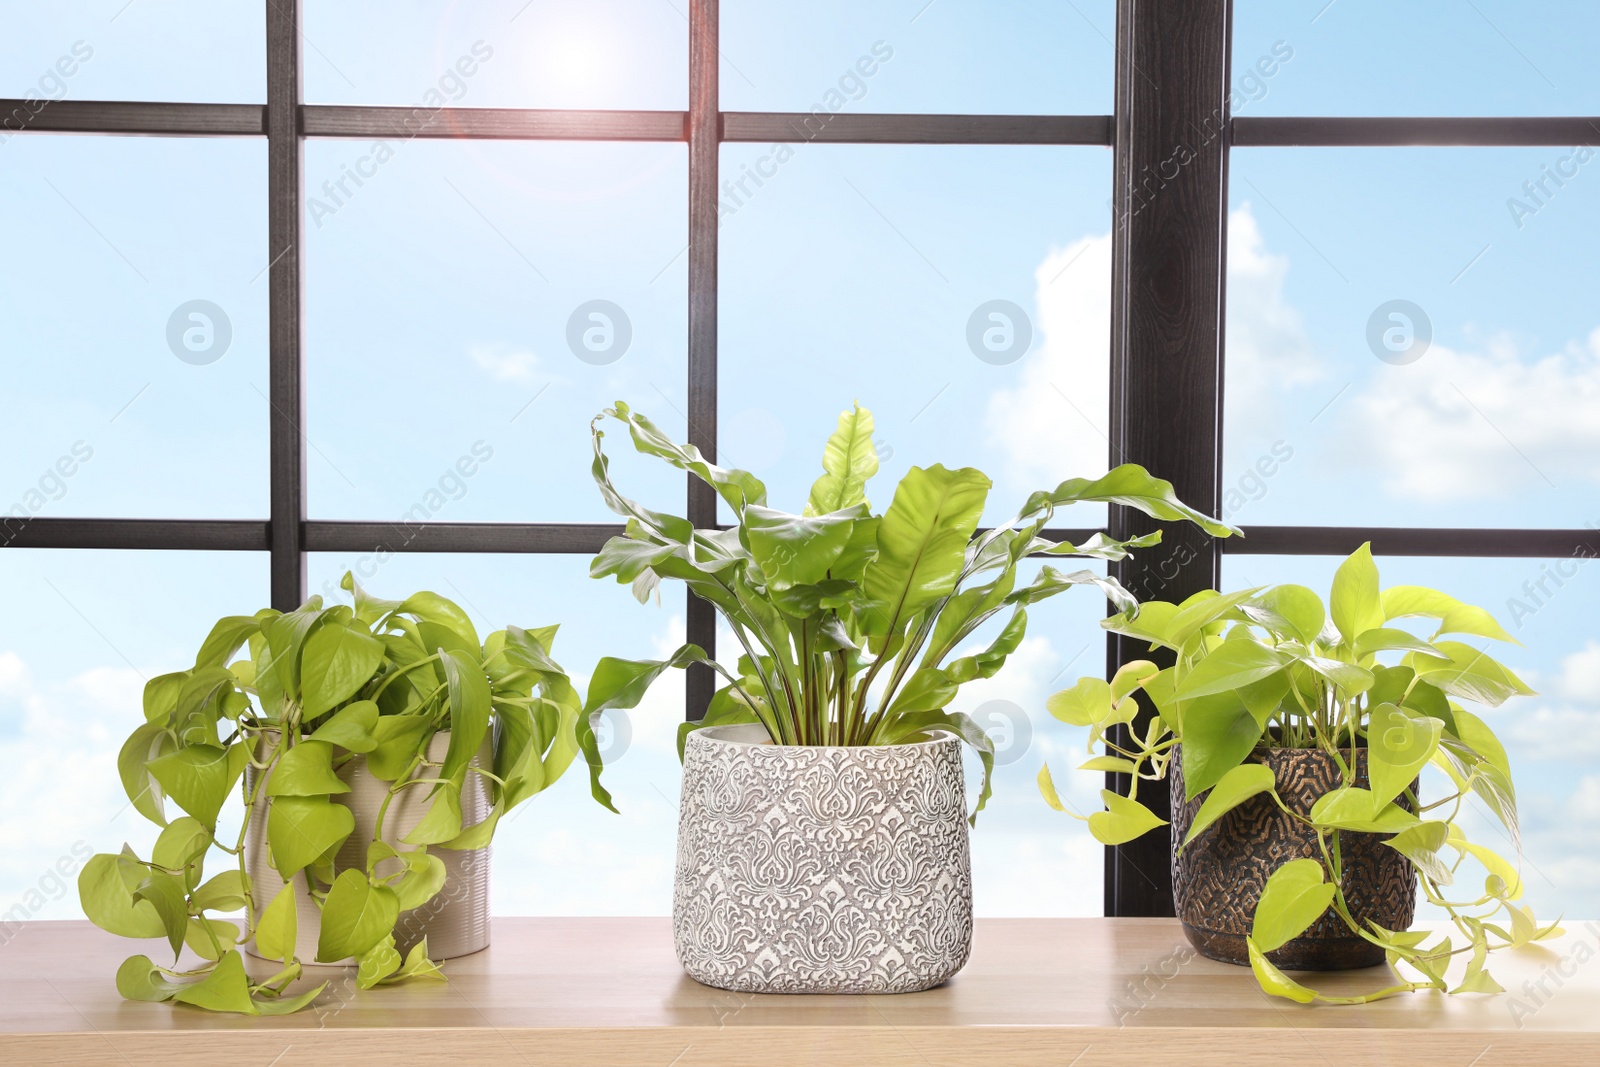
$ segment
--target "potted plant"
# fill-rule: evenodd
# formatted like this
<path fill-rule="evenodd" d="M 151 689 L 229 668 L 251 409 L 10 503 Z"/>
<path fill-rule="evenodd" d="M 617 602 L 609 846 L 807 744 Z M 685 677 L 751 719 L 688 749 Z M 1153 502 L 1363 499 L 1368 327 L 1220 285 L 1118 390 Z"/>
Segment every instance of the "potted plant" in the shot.
<path fill-rule="evenodd" d="M 480 642 L 470 618 L 453 602 L 426 591 L 396 602 L 372 598 L 347 573 L 342 582 L 355 604 L 325 607 L 320 596 L 288 614 L 270 610 L 218 620 L 191 668 L 152 679 L 143 691 L 144 720 L 122 747 L 117 766 L 132 806 L 162 829 L 147 860 L 130 850 L 94 856 L 79 875 L 80 898 L 87 917 L 113 934 L 167 940 L 175 961 L 168 967 L 134 955 L 119 968 L 116 984 L 123 997 L 252 1014 L 287 1014 L 308 1005 L 327 983 L 293 996 L 287 992 L 308 963 L 354 964 L 359 988 L 437 973 L 435 961 L 488 945 L 488 846 L 501 816 L 558 779 L 575 756 L 580 697 L 549 653 L 556 627 L 532 630 L 509 626 Z M 261 981 L 247 975 L 241 950 L 278 963 L 279 972 Z M 238 831 L 220 826 L 229 797 L 239 789 Z M 207 859 L 216 851 L 231 856 L 227 869 L 206 878 Z M 195 965 L 178 961 L 187 946 Z M 242 925 L 223 916 L 243 911 Z"/>
<path fill-rule="evenodd" d="M 1484 967 L 1488 951 L 1557 935 L 1557 926 L 1540 927 L 1525 904 L 1516 865 L 1466 836 L 1456 819 L 1465 801 L 1475 795 L 1517 842 L 1516 799 L 1506 752 L 1484 720 L 1457 701 L 1493 706 L 1530 690 L 1514 673 L 1462 637 L 1513 642 L 1489 613 L 1434 590 L 1410 585 L 1382 589 L 1368 545 L 1339 565 L 1327 606 L 1311 589 L 1296 585 L 1197 595 L 1180 604 L 1148 602 L 1103 622 L 1107 628 L 1166 650 L 1172 663 L 1127 662 L 1110 681 L 1088 677 L 1048 700 L 1057 719 L 1089 729 L 1089 750 L 1106 747 L 1080 769 L 1127 774 L 1131 793 L 1101 792 L 1107 809 L 1086 817 L 1091 831 L 1103 844 L 1123 844 L 1164 823 L 1137 799 L 1141 783 L 1167 781 L 1171 792 L 1174 890 L 1177 913 L 1194 948 L 1212 958 L 1251 966 L 1264 991 L 1301 1002 L 1358 1003 L 1429 987 L 1454 993 L 1502 991 Z M 1385 963 L 1406 966 L 1418 976 L 1359 996 L 1323 996 L 1286 976 L 1284 969 L 1346 969 Z M 1427 932 L 1410 931 L 1419 881 L 1424 898 L 1447 914 L 1453 928 L 1430 945 Z M 1436 631 L 1425 640 L 1394 623 L 1416 617 L 1436 620 Z M 1144 729 L 1119 729 L 1135 722 L 1141 690 L 1157 711 Z M 1038 780 L 1047 803 L 1065 811 L 1045 765 Z M 1431 764 L 1448 788 L 1423 790 L 1418 775 Z M 1484 868 L 1481 882 L 1465 878 L 1468 859 Z M 1445 973 L 1457 956 L 1465 965 L 1453 983 Z"/>
<path fill-rule="evenodd" d="M 977 529 L 991 483 L 976 469 L 911 468 L 882 513 L 873 513 L 865 491 L 878 466 L 871 413 L 857 406 L 841 415 L 802 513 L 770 508 L 763 484 L 748 472 L 717 467 L 620 402 L 595 419 L 593 475 L 608 505 L 627 520 L 625 534 L 609 541 L 591 565 L 591 575 L 629 585 L 643 603 L 663 579 L 675 579 L 715 606 L 743 652 L 731 669 L 689 643 L 662 661 L 601 660 L 592 676 L 586 713 L 634 706 L 663 671 L 703 663 L 722 677 L 702 722 L 684 724 L 678 737 L 684 764 L 674 902 L 674 943 L 689 975 L 712 986 L 748 992 L 901 992 L 936 986 L 965 964 L 971 937 L 971 891 L 961 742 L 975 748 L 985 771 L 976 809 L 988 798 L 993 747 L 974 721 L 947 708 L 962 683 L 995 675 L 1024 637 L 1028 606 L 1077 585 L 1096 585 L 1122 610 L 1134 601 L 1117 583 L 1087 570 L 1064 573 L 1046 564 L 1031 583 L 1017 584 L 1018 563 L 1029 555 L 1117 558 L 1159 540 L 1159 532 L 1123 544 L 1098 535 L 1077 546 L 1041 536 L 1056 508 L 1082 501 L 1114 501 L 1167 520 L 1187 519 L 1221 535 L 1230 529 L 1181 504 L 1167 483 L 1132 465 L 1033 494 L 1013 521 L 979 535 Z M 636 449 L 688 472 L 713 487 L 737 519 L 732 529 L 695 529 L 682 517 L 652 511 L 623 496 L 612 483 L 600 423 L 607 416 L 626 426 Z M 612 803 L 599 781 L 600 761 L 587 714 L 577 726 L 599 801 Z M 1009 609 L 1009 618 L 987 648 L 956 654 L 985 621 Z"/>

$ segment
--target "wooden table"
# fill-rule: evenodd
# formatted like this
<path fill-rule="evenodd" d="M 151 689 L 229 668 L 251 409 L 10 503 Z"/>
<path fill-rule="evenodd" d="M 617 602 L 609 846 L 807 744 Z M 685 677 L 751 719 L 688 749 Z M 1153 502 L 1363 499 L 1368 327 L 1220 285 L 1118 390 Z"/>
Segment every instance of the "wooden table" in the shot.
<path fill-rule="evenodd" d="M 1188 947 L 1174 921 L 1156 919 L 980 920 L 971 964 L 947 986 L 920 994 L 869 997 L 751 996 L 710 989 L 684 977 L 675 960 L 666 919 L 497 919 L 492 949 L 447 963 L 448 979 L 357 993 L 342 971 L 314 1009 L 292 1017 L 250 1018 L 120 1000 L 112 982 L 121 959 L 144 949 L 79 921 L 26 923 L 0 950 L 0 1065 L 69 1065 L 285 1067 L 362 1062 L 384 1067 L 418 1064 L 593 1065 L 652 1067 L 850 1064 L 854 1067 L 1185 1065 L 1394 1065 L 1458 1067 L 1600 1065 L 1600 924 L 1572 923 L 1564 940 L 1503 955 L 1493 970 L 1510 995 L 1447 998 L 1430 992 L 1359 1007 L 1304 1007 L 1261 995 L 1248 970 L 1200 959 Z M 1321 977 L 1325 990 L 1371 989 L 1387 977 L 1380 971 Z"/>

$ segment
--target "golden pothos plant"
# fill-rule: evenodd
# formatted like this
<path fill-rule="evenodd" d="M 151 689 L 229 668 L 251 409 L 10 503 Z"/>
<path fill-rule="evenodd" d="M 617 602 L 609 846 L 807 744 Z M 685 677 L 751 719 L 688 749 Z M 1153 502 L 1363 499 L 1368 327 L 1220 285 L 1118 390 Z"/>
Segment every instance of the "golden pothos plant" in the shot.
<path fill-rule="evenodd" d="M 1084 817 L 1097 841 L 1116 846 L 1166 824 L 1137 798 L 1143 784 L 1164 781 L 1174 758 L 1180 759 L 1187 802 L 1203 797 L 1181 849 L 1246 800 L 1264 795 L 1315 834 L 1321 859 L 1291 859 L 1270 874 L 1255 910 L 1247 947 L 1252 968 L 1264 991 L 1301 1002 L 1362 1003 L 1417 989 L 1489 993 L 1504 991 L 1485 968 L 1488 952 L 1557 936 L 1557 924 L 1540 925 L 1526 904 L 1517 864 L 1468 837 L 1459 820 L 1467 799 L 1475 796 L 1502 825 L 1520 855 L 1516 798 L 1506 749 L 1469 703 L 1493 707 L 1533 690 L 1486 651 L 1488 641 L 1515 642 L 1489 613 L 1436 590 L 1410 585 L 1383 589 L 1369 546 L 1363 545 L 1337 569 L 1328 604 L 1304 585 L 1281 585 L 1223 594 L 1208 590 L 1177 604 L 1152 600 L 1102 622 L 1106 628 L 1169 651 L 1175 661 L 1164 669 L 1147 660 L 1126 663 L 1111 680 L 1089 677 L 1048 699 L 1048 710 L 1064 723 L 1087 728 L 1091 758 L 1080 770 L 1128 774 L 1133 789 L 1126 796 L 1104 789 L 1105 810 Z M 1378 833 L 1416 869 L 1424 898 L 1448 916 L 1450 929 L 1432 941 L 1427 931 L 1389 930 L 1357 919 L 1345 898 L 1341 833 Z M 1401 982 L 1358 996 L 1323 995 L 1287 977 L 1266 955 L 1300 935 L 1331 908 L 1355 936 L 1379 946 L 1402 975 Z M 1278 797 L 1273 769 L 1247 758 L 1259 748 L 1318 749 L 1335 761 L 1343 781 L 1302 816 Z M 1052 808 L 1066 810 L 1046 765 L 1039 772 L 1040 791 Z M 1414 788 L 1420 772 L 1432 765 L 1448 788 L 1436 792 Z M 1135 692 L 1143 690 L 1158 713 L 1138 730 Z M 1396 624 L 1415 617 L 1435 622 L 1426 639 Z M 1367 750 L 1368 784 L 1357 785 L 1357 749 Z M 1446 973 L 1458 958 L 1466 963 L 1453 982 Z"/>
<path fill-rule="evenodd" d="M 188 669 L 152 678 L 143 691 L 143 721 L 122 746 L 117 767 L 131 806 L 162 829 L 147 859 L 125 846 L 120 854 L 96 854 L 79 874 L 80 901 L 87 917 L 113 934 L 166 941 L 173 962 L 161 965 L 142 953 L 126 959 L 116 975 L 117 990 L 130 1000 L 171 1001 L 250 1015 L 290 1014 L 310 1004 L 327 983 L 290 995 L 304 962 L 296 958 L 296 894 L 309 894 L 320 912 L 317 962 L 357 961 L 360 988 L 439 973 L 422 940 L 402 960 L 393 935 L 399 913 L 424 905 L 443 890 L 447 870 L 435 849 L 478 849 L 489 842 L 502 815 L 557 780 L 578 752 L 574 730 L 582 701 L 565 673 L 549 656 L 556 627 L 528 630 L 511 625 L 480 640 L 468 615 L 452 601 L 427 591 L 396 601 L 373 598 L 347 573 L 342 582 L 355 604 L 324 606 L 321 596 L 288 613 L 270 610 L 218 620 Z M 336 798 L 351 790 L 339 772 L 358 758 L 375 777 L 390 784 L 360 864 L 340 868 L 337 858 L 355 826 L 352 810 Z M 244 860 L 251 821 L 265 815 L 268 859 L 286 885 L 271 901 L 257 900 Z M 384 817 L 396 795 L 425 790 L 430 804 L 420 823 L 396 843 L 384 831 Z M 487 819 L 463 827 L 461 795 L 470 774 L 484 780 L 492 807 Z M 253 940 L 256 953 L 279 964 L 278 972 L 262 980 L 249 976 L 237 946 Z M 230 796 L 242 802 L 242 816 L 236 836 L 219 827 Z M 429 759 L 430 743 L 443 730 L 450 736 L 442 762 Z M 492 766 L 473 762 L 487 738 L 492 743 Z M 207 878 L 208 860 L 224 856 L 227 867 Z"/>

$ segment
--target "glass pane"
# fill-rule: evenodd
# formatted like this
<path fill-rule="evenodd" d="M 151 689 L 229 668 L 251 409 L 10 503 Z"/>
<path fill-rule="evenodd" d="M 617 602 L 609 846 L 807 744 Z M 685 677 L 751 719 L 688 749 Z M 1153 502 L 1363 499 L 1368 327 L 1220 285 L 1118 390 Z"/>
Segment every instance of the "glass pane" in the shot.
<path fill-rule="evenodd" d="M 0 554 L 0 586 L 16 606 L 0 625 L 0 756 L 8 772 L 0 778 L 0 841 L 5 841 L 6 861 L 0 865 L 0 896 L 7 924 L 18 919 L 82 919 L 76 891 L 76 874 L 92 852 L 116 852 L 126 840 L 145 856 L 159 829 L 129 808 L 116 771 L 116 756 L 128 734 L 142 721 L 142 689 L 147 678 L 189 666 L 215 618 L 257 610 L 267 599 L 268 565 L 265 555 L 237 553 L 63 551 L 10 549 Z"/>
<path fill-rule="evenodd" d="M 580 759 L 550 790 L 533 798 L 500 824 L 495 840 L 491 906 L 496 915 L 662 915 L 670 913 L 680 771 L 676 751 L 676 730 L 684 715 L 683 674 L 672 671 L 657 683 L 640 707 L 630 712 L 608 712 L 597 736 L 610 769 L 605 779 L 621 815 L 606 810 L 591 799 L 587 771 Z M 683 594 L 675 589 L 664 589 L 660 604 L 639 605 L 627 588 L 588 578 L 586 556 L 400 554 L 353 554 L 311 556 L 309 566 L 311 590 L 346 602 L 337 585 L 345 570 L 353 570 L 370 593 L 391 598 L 426 588 L 455 601 L 468 611 L 481 634 L 513 624 L 529 627 L 561 624 L 553 652 L 582 693 L 600 656 L 663 658 L 683 642 Z"/>
<path fill-rule="evenodd" d="M 69 4 L 13 4 L 8 11 L 6 33 L 0 40 L 0 96 L 41 102 L 66 99 L 260 103 L 265 99 L 265 25 L 262 0 L 162 0 L 158 3 L 129 0 L 84 0 Z"/>
<path fill-rule="evenodd" d="M 986 521 L 1005 521 L 1033 490 L 1107 469 L 1110 243 L 1108 210 L 1111 154 L 1100 149 L 844 146 L 812 144 L 786 155 L 760 146 L 725 146 L 720 319 L 720 457 L 766 478 L 773 507 L 801 509 L 838 414 L 856 400 L 874 412 L 882 471 L 873 483 L 875 506 L 886 506 L 894 484 L 911 465 L 978 466 L 995 480 Z M 1088 526 L 1102 521 L 1103 510 L 1085 506 L 1060 513 L 1059 526 Z"/>
<path fill-rule="evenodd" d="M 429 110 L 448 106 L 682 110 L 687 107 L 687 6 L 650 0 L 481 0 L 468 4 L 443 0 L 309 0 L 305 5 L 305 91 L 308 102 L 332 104 L 415 105 Z"/>
<path fill-rule="evenodd" d="M 307 371 L 310 510 L 317 517 L 459 521 L 605 521 L 611 519 L 590 479 L 590 419 L 619 397 L 647 410 L 670 432 L 683 435 L 686 406 L 686 149 L 680 144 L 410 143 L 388 152 L 381 142 L 313 142 L 307 148 L 308 223 Z M 683 476 L 643 462 L 619 471 L 633 490 L 667 511 L 682 509 Z"/>
<path fill-rule="evenodd" d="M 1588 47 L 1600 30 L 1600 10 L 1582 0 L 1548 0 L 1534 5 L 1511 0 L 1413 0 L 1404 4 L 1373 0 L 1236 0 L 1234 6 L 1234 113 L 1245 115 L 1591 115 L 1600 109 L 1600 81 Z"/>
<path fill-rule="evenodd" d="M 1248 524 L 1575 527 L 1596 520 L 1594 450 L 1600 443 L 1593 398 L 1600 395 L 1600 331 L 1591 300 L 1597 273 L 1589 237 L 1600 223 L 1600 184 L 1581 177 L 1588 149 L 1250 149 L 1233 153 L 1228 277 L 1225 497 L 1229 518 Z"/>
<path fill-rule="evenodd" d="M 1558 916 L 1600 915 L 1600 813 L 1596 809 L 1600 786 L 1594 762 L 1600 751 L 1600 642 L 1594 635 L 1592 603 L 1600 586 L 1600 568 L 1586 559 L 1434 559 L 1379 557 L 1382 585 L 1420 584 L 1488 609 L 1524 647 L 1470 639 L 1516 672 L 1541 695 L 1515 698 L 1481 714 L 1507 748 L 1516 789 L 1523 841 L 1524 900 L 1544 923 Z M 1310 586 L 1326 598 L 1339 559 L 1328 557 L 1251 557 L 1223 556 L 1224 590 L 1295 581 Z M 1514 854 L 1505 831 L 1475 798 L 1463 809 L 1468 837 L 1498 851 Z"/>
<path fill-rule="evenodd" d="M 757 0 L 723 0 L 720 80 L 722 108 L 732 111 L 807 111 L 891 113 L 1101 114 L 1112 112 L 1115 22 L 1114 0 L 1092 0 L 1064 5 L 1039 1 L 1006 5 L 908 0 L 873 5 L 834 0 L 808 4 L 774 4 Z"/>
<path fill-rule="evenodd" d="M 1098 624 L 1105 615 L 1105 599 L 1095 589 L 1083 587 L 1028 609 L 1028 635 L 997 676 L 964 685 L 949 707 L 971 715 L 987 731 L 996 749 L 993 795 L 971 834 L 975 912 L 982 916 L 1101 916 L 1104 912 L 1103 866 L 1105 850 L 1088 833 L 1084 824 L 1046 806 L 1038 790 L 1037 777 L 1041 764 L 1049 763 L 1063 801 L 1084 814 L 1099 809 L 1103 777 L 1073 771 L 1084 759 L 1085 731 L 1062 724 L 1045 710 L 1045 699 L 1086 675 L 1102 676 L 1105 659 L 1105 633 Z M 1008 618 L 1004 613 L 982 626 L 956 655 L 965 655 L 988 646 Z M 981 765 L 969 751 L 966 756 L 970 796 L 981 781 Z M 1029 560 L 1019 569 L 1018 586 L 1032 581 L 1041 565 Z M 1083 564 L 1103 575 L 1104 565 L 1074 560 L 1071 570 Z"/>
<path fill-rule="evenodd" d="M 0 321 L 4 321 L 7 415 L 0 429 L 0 474 L 6 485 L 0 507 L 14 516 L 259 517 L 267 513 L 267 326 L 265 145 L 263 141 L 27 135 L 4 144 L 0 196 L 9 207 L 8 239 L 0 250 Z"/>

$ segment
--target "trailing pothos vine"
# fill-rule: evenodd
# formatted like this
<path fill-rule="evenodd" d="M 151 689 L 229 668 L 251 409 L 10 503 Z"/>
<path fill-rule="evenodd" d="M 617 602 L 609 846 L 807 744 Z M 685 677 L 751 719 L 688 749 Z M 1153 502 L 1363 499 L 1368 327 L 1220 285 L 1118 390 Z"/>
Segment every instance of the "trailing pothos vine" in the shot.
<path fill-rule="evenodd" d="M 82 907 L 94 923 L 122 937 L 166 939 L 173 963 L 160 965 L 141 953 L 123 962 L 115 981 L 123 997 L 256 1015 L 290 1014 L 311 1003 L 327 983 L 291 994 L 305 962 L 296 957 L 298 895 L 309 895 L 320 913 L 316 962 L 355 961 L 360 988 L 439 974 L 423 939 L 402 958 L 393 933 L 399 914 L 434 900 L 444 887 L 447 869 L 434 849 L 478 849 L 489 842 L 502 815 L 558 779 L 577 753 L 574 728 L 582 703 L 566 674 L 549 656 L 556 628 L 497 630 L 481 642 L 467 613 L 448 599 L 423 591 L 398 602 L 373 598 L 346 573 L 342 584 L 355 604 L 325 607 L 318 596 L 294 612 L 265 611 L 218 620 L 189 669 L 152 678 L 143 691 L 144 718 L 118 754 L 118 771 L 132 807 L 162 829 L 147 860 L 129 848 L 91 858 L 78 879 Z M 337 799 L 351 788 L 341 775 L 358 763 L 389 786 L 357 865 L 340 867 L 339 856 L 355 828 L 354 814 Z M 264 819 L 267 859 L 286 884 L 271 900 L 257 900 L 246 864 L 247 838 L 258 819 Z M 403 837 L 384 825 L 392 800 L 415 789 L 427 792 L 428 811 Z M 471 775 L 483 780 L 491 806 L 487 819 L 463 827 L 462 794 Z M 239 946 L 253 941 L 254 954 L 277 963 L 277 972 L 257 979 L 248 973 Z M 238 833 L 224 833 L 220 824 L 230 795 L 242 799 Z M 443 759 L 430 758 L 435 736 L 449 732 Z M 229 867 L 206 878 L 207 861 L 220 853 Z M 493 760 L 477 758 L 488 741 Z"/>

